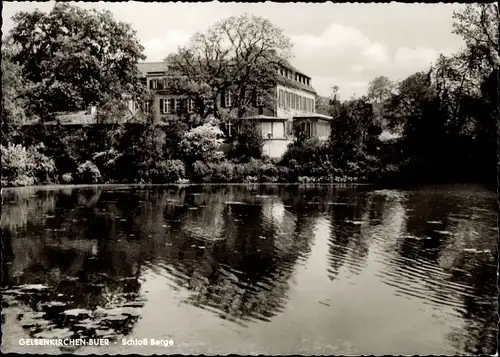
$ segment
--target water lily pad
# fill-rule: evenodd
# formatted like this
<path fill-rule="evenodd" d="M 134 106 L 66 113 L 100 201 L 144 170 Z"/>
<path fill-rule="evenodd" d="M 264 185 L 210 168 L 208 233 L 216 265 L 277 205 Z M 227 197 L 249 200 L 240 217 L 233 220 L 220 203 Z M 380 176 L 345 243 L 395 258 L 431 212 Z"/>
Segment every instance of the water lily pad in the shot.
<path fill-rule="evenodd" d="M 449 231 L 439 230 L 435 230 L 434 232 L 444 235 L 453 235 L 455 234 Z"/>
<path fill-rule="evenodd" d="M 127 315 L 110 315 L 112 316 L 107 316 L 102 320 L 113 321 L 123 321 L 129 318 L 129 316 Z"/>
<path fill-rule="evenodd" d="M 44 285 L 40 284 L 27 284 L 29 285 L 24 285 L 20 287 L 21 290 L 28 291 L 37 291 L 44 290 L 48 289 L 48 287 Z"/>
<path fill-rule="evenodd" d="M 361 221 L 349 220 L 345 220 L 346 223 L 348 223 L 356 225 L 361 225 L 365 222 Z"/>
<path fill-rule="evenodd" d="M 72 337 L 74 334 L 71 330 L 67 328 L 62 328 L 64 329 L 55 329 L 43 331 L 34 335 L 35 338 L 48 339 L 55 339 L 53 338 L 63 339 Z"/>
<path fill-rule="evenodd" d="M 90 315 L 91 313 L 91 311 L 85 309 L 81 309 L 75 308 L 77 309 L 72 309 L 64 311 L 63 314 L 65 314 L 67 316 L 75 316 Z"/>

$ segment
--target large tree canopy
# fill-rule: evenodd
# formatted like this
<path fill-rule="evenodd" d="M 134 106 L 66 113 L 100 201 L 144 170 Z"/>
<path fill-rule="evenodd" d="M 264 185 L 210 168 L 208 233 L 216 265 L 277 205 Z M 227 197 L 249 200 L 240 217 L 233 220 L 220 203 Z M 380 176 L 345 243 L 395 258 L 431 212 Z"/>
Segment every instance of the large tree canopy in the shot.
<path fill-rule="evenodd" d="M 21 67 L 15 64 L 12 60 L 12 54 L 11 49 L 6 43 L 2 43 L 2 61 L 1 65 L 2 75 L 2 134 L 2 143 L 11 140 L 16 136 L 20 127 L 28 122 L 30 118 L 29 104 L 26 99 L 25 93 L 30 87 L 30 83 L 22 76 Z"/>
<path fill-rule="evenodd" d="M 276 27 L 269 21 L 260 17 L 246 14 L 240 16 L 232 17 L 217 23 L 205 33 L 199 33 L 195 34 L 188 45 L 166 59 L 169 65 L 169 69 L 178 75 L 174 81 L 174 87 L 177 92 L 188 96 L 197 101 L 200 115 L 205 116 L 211 113 L 220 119 L 243 116 L 257 101 L 268 107 L 276 101 L 275 84 L 280 61 L 285 60 L 291 56 L 292 45 L 290 40 L 281 29 Z M 226 95 L 231 97 L 230 104 L 221 108 L 217 102 L 217 98 Z M 208 102 L 212 105 L 202 105 Z"/>
<path fill-rule="evenodd" d="M 45 117 L 53 112 L 79 110 L 89 105 L 97 105 L 112 97 L 118 97 L 125 93 L 133 93 L 138 84 L 137 62 L 143 58 L 143 48 L 136 37 L 136 32 L 127 24 L 114 20 L 110 11 L 85 10 L 75 6 L 63 3 L 57 3 L 49 13 L 38 11 L 17 13 L 13 18 L 15 25 L 9 35 L 8 40 L 15 48 L 13 62 L 21 66 L 23 76 L 35 85 L 30 92 L 40 114 Z"/>

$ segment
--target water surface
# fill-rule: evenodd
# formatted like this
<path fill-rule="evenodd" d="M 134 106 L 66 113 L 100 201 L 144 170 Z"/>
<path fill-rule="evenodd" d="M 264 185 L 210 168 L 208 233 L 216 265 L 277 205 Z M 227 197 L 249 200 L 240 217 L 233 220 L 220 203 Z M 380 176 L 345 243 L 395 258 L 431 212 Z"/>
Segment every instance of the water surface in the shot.
<path fill-rule="evenodd" d="M 68 352 L 80 353 L 201 354 L 405 354 L 495 354 L 498 315 L 496 279 L 497 253 L 496 194 L 475 186 L 437 186 L 405 191 L 335 186 L 208 185 L 180 187 L 111 186 L 13 189 L 3 191 L 1 227 L 3 236 L 3 352 L 49 353 Z M 20 346 L 20 338 L 110 338 L 110 347 L 78 347 L 68 348 Z M 122 346 L 122 338 L 173 341 L 173 346 Z"/>

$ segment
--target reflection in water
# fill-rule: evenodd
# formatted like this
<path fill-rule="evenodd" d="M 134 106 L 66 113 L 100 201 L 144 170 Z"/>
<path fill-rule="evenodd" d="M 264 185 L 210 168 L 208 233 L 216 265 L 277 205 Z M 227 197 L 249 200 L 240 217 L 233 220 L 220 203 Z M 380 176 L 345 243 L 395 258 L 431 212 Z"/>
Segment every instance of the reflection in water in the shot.
<path fill-rule="evenodd" d="M 412 342 L 430 353 L 492 353 L 496 348 L 496 221 L 494 195 L 473 187 L 439 187 L 406 192 L 334 186 L 255 186 L 115 187 L 4 190 L 1 223 L 3 238 L 3 312 L 16 317 L 4 326 L 19 326 L 32 337 L 83 338 L 105 337 L 118 340 L 123 336 L 138 335 L 139 322 L 151 294 L 142 286 L 154 276 L 165 278 L 171 292 L 164 304 L 175 304 L 186 318 L 191 313 L 182 306 L 190 306 L 212 315 L 214 328 L 224 320 L 233 325 L 241 339 L 251 339 L 259 334 L 251 327 L 261 324 L 275 325 L 272 331 L 286 329 L 292 322 L 303 340 L 326 332 L 302 329 L 294 311 L 301 307 L 288 303 L 302 294 L 302 283 L 296 281 L 296 275 L 313 264 L 319 253 L 325 256 L 327 281 L 322 282 L 320 273 L 315 271 L 318 289 L 305 288 L 308 294 L 318 294 L 318 314 L 332 320 L 333 312 L 350 307 L 339 300 L 337 307 L 330 302 L 342 287 L 344 294 L 351 294 L 353 307 L 367 309 L 366 316 L 373 314 L 370 299 L 355 287 L 361 283 L 379 290 L 390 313 L 397 317 L 409 314 L 412 306 L 426 312 L 407 318 L 426 323 L 414 329 L 445 325 L 437 341 L 419 340 Z M 385 347 L 364 346 L 367 337 L 353 329 L 347 339 L 359 353 L 405 353 L 381 331 L 372 332 Z M 10 330 L 4 327 L 4 341 L 14 341 L 18 336 L 9 336 Z M 311 257 L 311 246 L 324 240 L 324 252 L 319 244 Z M 162 305 L 153 307 L 158 310 L 158 319 L 162 319 Z M 416 338 L 415 331 L 408 331 L 407 339 Z M 224 342 L 225 336 L 219 335 L 217 343 Z M 352 320 L 365 312 L 357 311 Z M 236 347 L 231 352 L 243 352 Z"/>

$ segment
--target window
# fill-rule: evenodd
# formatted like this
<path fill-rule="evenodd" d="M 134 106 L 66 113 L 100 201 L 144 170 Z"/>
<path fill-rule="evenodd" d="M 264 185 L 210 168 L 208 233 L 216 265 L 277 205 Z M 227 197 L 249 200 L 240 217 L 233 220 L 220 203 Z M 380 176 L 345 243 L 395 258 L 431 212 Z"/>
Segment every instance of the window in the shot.
<path fill-rule="evenodd" d="M 175 113 L 176 112 L 180 110 L 180 99 L 176 98 L 174 104 L 175 104 L 174 109 Z"/>
<path fill-rule="evenodd" d="M 170 99 L 165 99 L 163 102 L 163 113 L 171 113 L 171 103 Z"/>
<path fill-rule="evenodd" d="M 169 83 L 170 84 L 168 79 L 164 79 L 163 82 L 163 88 L 166 89 L 169 87 Z"/>
<path fill-rule="evenodd" d="M 289 109 L 290 107 L 290 92 L 286 91 L 288 92 L 284 92 L 286 93 L 286 109 Z"/>
<path fill-rule="evenodd" d="M 157 89 L 157 86 L 158 84 L 156 79 L 151 79 L 150 82 L 150 89 Z"/>
<path fill-rule="evenodd" d="M 144 110 L 146 113 L 150 111 L 150 105 L 149 101 L 146 101 L 144 104 Z"/>
<path fill-rule="evenodd" d="M 263 105 L 263 99 L 261 95 L 257 95 L 256 100 L 256 104 L 258 107 L 262 107 Z"/>
<path fill-rule="evenodd" d="M 224 100 L 224 106 L 227 107 L 231 107 L 232 102 L 231 99 L 232 99 L 231 96 L 231 92 L 229 91 L 225 93 Z"/>
<path fill-rule="evenodd" d="M 312 112 L 315 113 L 315 101 L 316 100 L 312 99 Z"/>
<path fill-rule="evenodd" d="M 187 108 L 189 113 L 195 112 L 194 111 L 194 106 L 195 102 L 194 99 L 188 99 L 188 108 Z"/>

